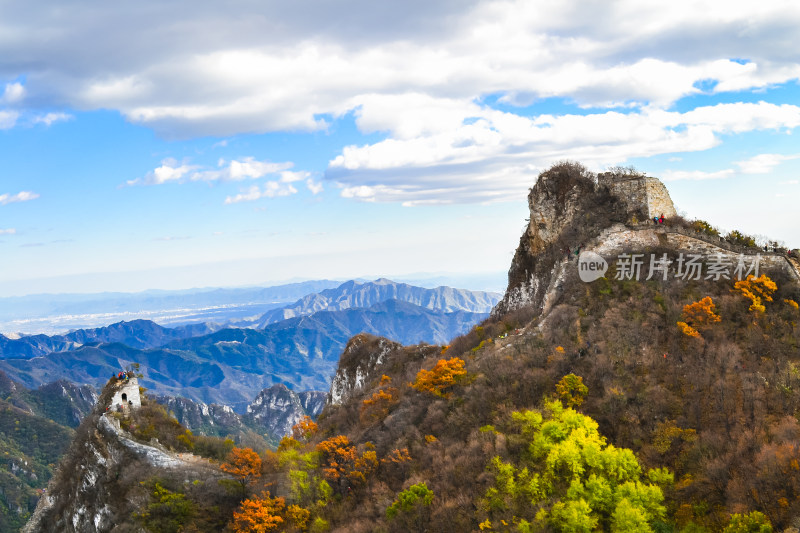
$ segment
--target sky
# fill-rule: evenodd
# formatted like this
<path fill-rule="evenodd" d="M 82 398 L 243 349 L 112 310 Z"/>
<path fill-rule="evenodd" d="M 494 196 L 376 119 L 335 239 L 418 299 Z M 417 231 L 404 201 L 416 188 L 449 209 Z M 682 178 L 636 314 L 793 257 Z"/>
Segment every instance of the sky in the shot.
<path fill-rule="evenodd" d="M 503 280 L 527 218 L 526 194 L 540 172 L 560 160 L 576 160 L 595 171 L 629 164 L 664 181 L 679 212 L 729 230 L 767 236 L 800 248 L 800 149 L 800 49 L 797 45 L 800 5 L 797 1 L 719 2 L 409 0 L 402 2 L 351 0 L 240 1 L 30 2 L 0 1 L 0 296 L 50 292 L 89 292 L 269 284 L 288 280 L 431 276 Z"/>

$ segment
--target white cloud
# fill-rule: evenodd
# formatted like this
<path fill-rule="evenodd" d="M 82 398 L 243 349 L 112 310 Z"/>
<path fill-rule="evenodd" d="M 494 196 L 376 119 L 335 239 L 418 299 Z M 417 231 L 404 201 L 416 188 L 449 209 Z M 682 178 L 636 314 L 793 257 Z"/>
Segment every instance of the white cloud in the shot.
<path fill-rule="evenodd" d="M 411 94 L 426 95 L 442 103 L 449 99 L 473 101 L 495 94 L 508 103 L 526 103 L 546 96 L 572 99 L 581 105 L 667 105 L 684 96 L 703 90 L 716 93 L 766 87 L 800 78 L 795 46 L 796 27 L 800 26 L 800 5 L 789 0 L 759 3 L 677 2 L 654 4 L 627 0 L 589 5 L 580 0 L 534 3 L 523 0 L 439 1 L 410 0 L 401 6 L 357 0 L 326 6 L 265 1 L 232 10 L 222 4 L 198 8 L 187 0 L 165 3 L 146 0 L 131 5 L 100 8 L 86 0 L 73 3 L 69 12 L 44 7 L 18 6 L 5 10 L 0 31 L 6 37 L 2 54 L 7 65 L 26 65 L 10 75 L 25 76 L 25 88 L 17 82 L 5 86 L 10 95 L 24 89 L 26 102 L 89 109 L 117 109 L 131 120 L 156 128 L 164 136 L 177 137 L 326 128 L 325 114 L 337 115 L 381 99 L 386 109 L 398 108 Z M 414 131 L 426 131 L 437 126 L 422 114 Z M 365 119 L 360 122 L 366 130 L 380 126 Z M 86 55 L 89 43 L 104 54 Z M 447 115 L 447 108 L 436 108 L 434 115 Z"/>
<path fill-rule="evenodd" d="M 33 118 L 33 123 L 41 123 L 49 126 L 56 122 L 65 121 L 75 118 L 71 115 L 66 113 L 56 112 L 51 112 L 43 115 L 37 116 Z"/>
<path fill-rule="evenodd" d="M 0 130 L 10 129 L 15 126 L 19 117 L 19 113 L 15 111 L 0 110 Z"/>
<path fill-rule="evenodd" d="M 6 83 L 2 96 L 0 96 L 0 103 L 11 104 L 19 102 L 22 100 L 25 94 L 25 90 L 22 84 L 18 82 L 11 83 Z"/>
<path fill-rule="evenodd" d="M 523 195 L 538 171 L 561 159 L 577 159 L 596 169 L 625 162 L 632 158 L 709 149 L 721 143 L 720 136 L 727 133 L 768 129 L 794 128 L 800 126 L 800 107 L 766 103 L 722 104 L 697 108 L 684 113 L 649 107 L 626 113 L 612 111 L 583 115 L 545 115 L 525 117 L 463 102 L 460 123 L 449 129 L 441 128 L 402 139 L 392 133 L 413 129 L 416 122 L 415 113 L 395 113 L 379 112 L 381 126 L 390 132 L 390 138 L 368 145 L 346 147 L 330 162 L 326 177 L 341 184 L 342 196 L 364 201 L 396 201 L 414 204 L 436 202 L 483 202 Z M 732 170 L 711 173 L 671 174 L 666 179 L 718 179 L 734 175 Z M 360 112 L 365 120 L 370 120 L 371 107 L 365 105 Z M 455 109 L 450 101 L 445 107 Z"/>
<path fill-rule="evenodd" d="M 313 179 L 309 178 L 306 180 L 306 184 L 310 192 L 314 195 L 316 195 L 320 193 L 324 190 L 323 186 L 321 182 L 315 182 Z"/>
<path fill-rule="evenodd" d="M 145 175 L 145 177 L 127 181 L 125 185 L 158 185 L 170 182 L 178 182 L 182 181 L 184 177 L 197 168 L 196 166 L 184 164 L 179 165 L 177 161 L 171 158 L 163 160 L 161 165 Z"/>
<path fill-rule="evenodd" d="M 779 182 L 780 185 L 796 185 L 800 184 L 800 180 L 786 180 L 788 181 Z"/>
<path fill-rule="evenodd" d="M 190 177 L 191 181 L 240 181 L 246 179 L 257 179 L 269 175 L 278 173 L 294 166 L 291 162 L 274 163 L 267 161 L 258 161 L 251 157 L 247 157 L 241 160 L 232 160 L 228 162 L 221 158 L 218 163 L 219 169 L 215 170 L 205 170 L 192 173 Z"/>
<path fill-rule="evenodd" d="M 4 229 L 0 228 L 0 235 L 12 235 L 16 234 L 16 229 L 12 228 Z"/>
<path fill-rule="evenodd" d="M 269 181 L 264 184 L 262 189 L 256 185 L 252 186 L 245 191 L 234 196 L 227 197 L 224 202 L 226 205 L 249 201 L 254 201 L 263 198 L 270 198 L 287 196 L 298 193 L 296 188 L 290 184 L 276 181 Z"/>
<path fill-rule="evenodd" d="M 744 161 L 739 161 L 735 163 L 740 168 L 743 173 L 750 174 L 765 174 L 770 172 L 775 167 L 784 161 L 800 158 L 800 154 L 787 155 L 777 154 L 761 154 Z"/>
<path fill-rule="evenodd" d="M 16 194 L 4 193 L 6 194 L 0 194 L 0 205 L 6 205 L 12 203 L 30 201 L 39 198 L 39 194 L 29 191 L 22 191 Z"/>
<path fill-rule="evenodd" d="M 170 158 L 163 160 L 161 166 L 148 173 L 145 177 L 127 181 L 125 185 L 157 185 L 172 182 L 184 183 L 188 181 L 239 181 L 247 179 L 257 179 L 272 175 L 279 176 L 282 182 L 290 182 L 305 179 L 309 174 L 304 171 L 292 171 L 286 170 L 294 166 L 292 162 L 283 162 L 277 163 L 256 160 L 252 157 L 246 157 L 240 160 L 219 160 L 217 169 L 209 169 L 198 165 L 180 164 L 175 160 Z"/>
<path fill-rule="evenodd" d="M 728 178 L 734 175 L 736 173 L 731 169 L 726 169 L 714 172 L 696 171 L 666 171 L 660 176 L 663 181 L 690 180 L 711 180 Z"/>

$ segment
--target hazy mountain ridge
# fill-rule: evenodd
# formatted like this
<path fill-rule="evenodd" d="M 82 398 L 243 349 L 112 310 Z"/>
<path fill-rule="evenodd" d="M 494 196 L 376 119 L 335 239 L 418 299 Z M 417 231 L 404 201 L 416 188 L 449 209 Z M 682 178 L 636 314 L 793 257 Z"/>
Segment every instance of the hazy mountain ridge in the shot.
<path fill-rule="evenodd" d="M 348 309 L 340 311 L 323 311 L 269 325 L 264 330 L 227 328 L 202 336 L 175 340 L 159 348 L 136 349 L 121 343 L 111 343 L 81 346 L 76 349 L 32 358 L 10 358 L 0 361 L 0 369 L 30 389 L 66 377 L 77 383 L 89 383 L 99 387 L 113 374 L 133 363 L 139 363 L 144 377 L 141 383 L 156 394 L 184 396 L 197 401 L 230 405 L 240 412 L 263 389 L 277 383 L 289 384 L 295 390 L 327 390 L 341 351 L 352 336 L 362 332 L 393 337 L 406 344 L 425 342 L 440 344 L 467 330 L 487 315 L 467 312 L 444 313 L 429 310 L 405 302 L 385 301 L 367 309 Z"/>
<path fill-rule="evenodd" d="M 434 289 L 427 289 L 382 278 L 371 282 L 348 281 L 333 289 L 324 290 L 318 293 L 305 296 L 293 304 L 266 313 L 253 323 L 252 327 L 263 328 L 270 324 L 294 317 L 309 315 L 322 310 L 342 310 L 354 308 L 367 308 L 384 301 L 395 300 L 407 302 L 427 309 L 448 312 L 464 311 L 488 314 L 501 298 L 500 294 L 481 291 L 472 291 L 441 286 Z"/>
<path fill-rule="evenodd" d="M 121 322 L 98 328 L 76 330 L 63 335 L 46 336 L 42 334 L 22 337 L 13 339 L 0 335 L 0 358 L 32 358 L 55 352 L 76 350 L 84 345 L 107 343 L 120 343 L 138 349 L 145 349 L 158 347 L 171 341 L 210 333 L 219 330 L 221 326 L 206 323 L 185 325 L 172 328 L 165 327 L 149 320 L 134 320 L 127 322 Z"/>

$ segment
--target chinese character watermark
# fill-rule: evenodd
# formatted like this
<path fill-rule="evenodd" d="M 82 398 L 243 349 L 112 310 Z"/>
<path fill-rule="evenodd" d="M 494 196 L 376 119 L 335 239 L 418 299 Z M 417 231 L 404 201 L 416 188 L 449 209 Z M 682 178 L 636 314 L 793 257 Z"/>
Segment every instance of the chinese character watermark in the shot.
<path fill-rule="evenodd" d="M 761 258 L 760 254 L 753 256 L 739 255 L 735 262 L 730 256 L 719 254 L 705 258 L 701 255 L 680 253 L 676 259 L 670 259 L 666 253 L 659 255 L 649 253 L 649 261 L 644 253 L 623 253 L 616 258 L 614 280 L 640 280 L 645 273 L 644 280 L 659 279 L 665 281 L 669 279 L 692 280 L 711 280 L 715 281 L 736 279 L 740 281 L 751 275 L 758 277 Z M 598 254 L 590 251 L 581 254 L 578 262 L 580 279 L 587 283 L 603 277 L 609 267 L 608 262 Z"/>

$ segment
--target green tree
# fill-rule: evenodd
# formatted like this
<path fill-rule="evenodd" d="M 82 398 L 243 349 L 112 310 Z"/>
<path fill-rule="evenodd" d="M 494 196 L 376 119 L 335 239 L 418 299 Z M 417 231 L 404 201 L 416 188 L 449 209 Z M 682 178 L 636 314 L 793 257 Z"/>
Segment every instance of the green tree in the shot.
<path fill-rule="evenodd" d="M 410 486 L 408 489 L 400 492 L 395 500 L 386 510 L 386 514 L 389 519 L 398 522 L 398 525 L 405 530 L 424 531 L 424 525 L 428 518 L 428 513 L 434 498 L 434 492 L 427 487 L 426 482 L 421 482 Z"/>
<path fill-rule="evenodd" d="M 729 523 L 722 532 L 724 533 L 772 533 L 773 529 L 769 521 L 765 515 L 757 511 L 754 511 L 748 514 L 736 514 L 732 515 Z"/>
<path fill-rule="evenodd" d="M 143 513 L 138 516 L 146 530 L 161 533 L 176 533 L 183 530 L 188 521 L 195 515 L 196 510 L 192 501 L 187 499 L 184 493 L 170 491 L 156 482 L 151 496 L 152 500 Z"/>
<path fill-rule="evenodd" d="M 643 479 L 642 469 L 631 450 L 610 445 L 598 431 L 598 424 L 591 418 L 566 407 L 558 400 L 546 400 L 544 410 L 515 412 L 512 417 L 517 434 L 507 437 L 526 444 L 526 452 L 517 463 L 503 461 L 499 456 L 492 459 L 488 469 L 494 474 L 495 484 L 487 491 L 482 506 L 492 523 L 516 523 L 519 530 L 549 528 L 563 532 L 587 532 L 595 530 L 649 532 L 665 515 L 662 490 L 658 485 Z M 673 476 L 664 469 L 647 473 L 650 480 L 667 485 L 673 482 Z"/>

